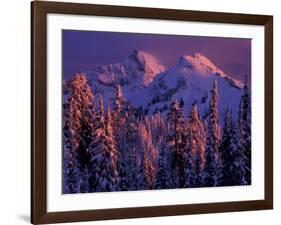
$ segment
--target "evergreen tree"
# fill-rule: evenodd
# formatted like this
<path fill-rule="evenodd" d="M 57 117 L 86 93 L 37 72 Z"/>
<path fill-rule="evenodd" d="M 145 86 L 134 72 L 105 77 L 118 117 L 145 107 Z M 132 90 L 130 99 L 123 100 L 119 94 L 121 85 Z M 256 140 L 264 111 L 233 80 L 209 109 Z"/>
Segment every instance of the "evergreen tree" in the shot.
<path fill-rule="evenodd" d="M 124 191 L 138 190 L 138 179 L 139 169 L 137 159 L 136 149 L 134 148 L 133 148 L 128 151 L 128 157 L 122 159 L 125 160 L 122 164 L 122 169 L 123 174 L 121 182 L 121 190 Z"/>
<path fill-rule="evenodd" d="M 239 111 L 238 119 L 239 141 L 239 146 L 243 151 L 246 158 L 247 167 L 246 176 L 247 184 L 251 185 L 251 97 L 249 88 L 247 75 L 246 74 L 244 84 L 243 93 L 240 100 Z"/>
<path fill-rule="evenodd" d="M 196 186 L 194 184 L 196 173 L 195 175 L 194 165 L 195 157 L 192 153 L 191 148 L 186 148 L 184 154 L 184 161 L 185 165 L 184 169 L 185 175 L 184 187 L 187 188 Z"/>
<path fill-rule="evenodd" d="M 251 170 L 248 167 L 247 161 L 247 157 L 245 156 L 244 151 L 236 144 L 239 143 L 238 136 L 238 130 L 234 123 L 232 123 L 233 137 L 233 141 L 231 143 L 230 149 L 232 150 L 233 158 L 233 162 L 231 174 L 232 174 L 232 185 L 245 185 L 249 184 L 249 181 L 247 179 L 247 172 Z"/>
<path fill-rule="evenodd" d="M 219 149 L 220 143 L 220 130 L 218 120 L 218 92 L 217 81 L 215 81 L 211 93 L 211 98 L 209 112 L 209 118 L 207 131 L 206 154 L 205 152 L 206 158 L 206 160 L 204 170 L 202 176 L 203 174 L 203 182 L 204 186 L 219 186 L 222 175 L 222 164 L 221 162 Z"/>
<path fill-rule="evenodd" d="M 122 191 L 131 190 L 137 185 L 133 182 L 137 172 L 137 168 L 133 166 L 138 164 L 136 148 L 137 150 L 137 138 L 138 134 L 137 121 L 135 117 L 135 112 L 133 108 L 123 97 L 121 86 L 118 85 L 116 89 L 115 99 L 114 102 L 113 121 L 115 139 L 117 143 L 117 148 L 120 154 L 120 159 L 118 165 L 118 169 L 121 181 L 120 182 L 120 186 Z"/>
<path fill-rule="evenodd" d="M 122 92 L 122 89 L 120 85 L 117 85 L 115 93 L 114 108 L 115 122 L 117 122 L 119 121 L 117 120 L 121 118 L 119 117 L 123 110 L 124 104 L 124 100 Z"/>
<path fill-rule="evenodd" d="M 147 119 L 146 121 L 140 121 L 138 125 L 138 136 L 137 138 L 139 143 L 138 144 L 138 149 L 140 149 L 141 153 L 140 157 L 143 157 L 143 162 L 144 170 L 143 170 L 146 182 L 147 187 L 148 189 L 152 189 L 154 185 L 155 181 L 155 172 L 156 174 L 155 167 L 154 159 L 155 157 L 155 148 L 153 144 L 151 131 L 149 123 Z"/>
<path fill-rule="evenodd" d="M 111 126 L 111 120 L 110 109 L 108 112 L 107 123 L 105 122 L 103 101 L 100 95 L 99 98 L 99 107 L 96 114 L 96 125 L 92 140 L 93 140 L 89 148 L 89 151 L 91 155 L 91 166 L 90 187 L 90 192 L 113 191 L 119 191 L 119 178 L 117 168 L 117 161 L 118 153 L 114 145 L 114 143 Z"/>
<path fill-rule="evenodd" d="M 86 78 L 84 74 L 75 74 L 72 78 L 69 97 L 64 105 L 64 120 L 63 129 L 64 137 L 63 141 L 64 145 L 63 164 L 64 165 L 63 172 L 63 181 L 64 187 L 63 189 L 64 193 L 68 193 L 87 192 L 87 179 L 84 183 L 80 180 L 88 174 L 89 156 L 87 149 L 91 141 L 91 135 L 93 128 L 93 111 L 94 107 L 93 102 L 94 99 Z"/>
<path fill-rule="evenodd" d="M 120 85 L 117 85 L 116 88 L 115 93 L 115 97 L 113 107 L 113 129 L 114 135 L 116 138 L 116 142 L 117 148 L 120 153 L 120 160 L 118 164 L 118 169 L 120 177 L 120 188 L 125 191 L 130 190 L 130 186 L 131 178 L 129 175 L 130 172 L 125 167 L 134 164 L 134 162 L 131 162 L 132 156 L 133 154 L 130 152 L 126 152 L 127 148 L 126 137 L 125 117 L 126 113 L 124 109 L 124 100 L 122 92 L 122 89 Z"/>
<path fill-rule="evenodd" d="M 173 187 L 171 177 L 171 160 L 170 151 L 167 147 L 165 142 L 161 146 L 159 155 L 158 159 L 158 163 L 156 176 L 155 189 L 168 189 Z"/>
<path fill-rule="evenodd" d="M 231 173 L 234 160 L 233 159 L 233 153 L 231 148 L 233 145 L 233 134 L 234 130 L 232 130 L 232 123 L 229 109 L 228 108 L 225 110 L 224 119 L 224 125 L 223 130 L 222 141 L 220 146 L 220 150 L 222 159 L 223 167 L 223 174 L 221 184 L 225 186 L 231 186 L 232 184 L 232 175 Z"/>
<path fill-rule="evenodd" d="M 247 172 L 246 158 L 241 148 L 239 148 L 238 141 L 237 130 L 235 124 L 233 123 L 231 114 L 227 108 L 225 113 L 224 122 L 223 134 L 221 146 L 220 148 L 223 165 L 223 175 L 221 185 L 225 186 L 242 185 L 246 185 L 246 170 Z"/>
<path fill-rule="evenodd" d="M 76 159 L 75 161 L 76 156 L 75 152 L 71 152 L 69 148 L 67 148 L 64 144 L 63 165 L 63 192 L 64 194 L 71 193 L 77 193 L 79 189 L 78 184 L 79 174 L 76 165 Z"/>
<path fill-rule="evenodd" d="M 149 185 L 148 180 L 148 178 L 145 173 L 145 164 L 146 158 L 145 154 L 144 149 L 140 149 L 140 156 L 138 165 L 137 176 L 137 190 L 144 190 L 148 189 Z"/>
<path fill-rule="evenodd" d="M 144 157 L 144 174 L 146 178 L 147 184 L 147 189 L 153 189 L 153 188 L 155 184 L 156 174 L 156 170 L 150 157 L 148 152 L 145 152 Z"/>
<path fill-rule="evenodd" d="M 168 115 L 168 119 L 170 123 L 170 127 L 168 137 L 168 144 L 170 148 L 171 152 L 171 161 L 172 173 L 173 187 L 175 188 L 179 188 L 184 186 L 185 173 L 184 172 L 184 151 L 186 143 L 185 132 L 185 127 L 183 114 L 179 104 L 176 100 L 175 102 L 172 103 L 170 107 L 170 111 Z"/>
<path fill-rule="evenodd" d="M 149 150 L 147 151 L 149 154 L 150 161 L 153 167 L 157 169 L 158 159 L 158 155 L 160 151 L 160 148 L 164 140 L 165 142 L 167 138 L 165 138 L 167 130 L 167 125 L 165 124 L 165 120 L 163 116 L 159 113 L 153 115 L 149 116 L 145 116 L 143 121 L 146 127 L 146 129 L 149 134 L 150 139 L 148 141 L 150 142 L 148 146 L 149 146 Z M 141 120 L 140 123 L 142 123 Z"/>
<path fill-rule="evenodd" d="M 111 112 L 109 103 L 108 105 L 107 111 L 106 124 L 106 132 L 107 144 L 108 152 L 109 152 L 111 157 L 111 161 L 114 166 L 115 170 L 117 167 L 118 160 L 119 154 L 118 150 L 117 152 L 115 137 L 113 131 L 113 124 Z"/>
<path fill-rule="evenodd" d="M 124 155 L 123 151 L 125 151 L 126 147 L 126 118 L 125 118 L 128 114 L 125 109 L 125 101 L 123 97 L 122 90 L 120 85 L 117 85 L 115 93 L 115 97 L 113 107 L 113 114 L 112 118 L 113 132 L 116 139 L 117 145 L 118 151 L 119 149 L 121 156 L 120 155 L 121 159 Z"/>
<path fill-rule="evenodd" d="M 122 187 L 125 188 L 121 190 L 131 190 L 133 185 L 130 181 L 136 172 L 138 168 L 132 168 L 133 165 L 137 165 L 138 161 L 138 155 L 139 155 L 137 146 L 138 146 L 137 140 L 138 136 L 138 132 L 137 123 L 133 114 L 131 106 L 127 105 L 126 104 L 125 110 L 126 112 L 124 118 L 123 116 L 124 121 L 123 126 L 119 129 L 119 133 L 120 133 L 118 145 L 121 153 L 121 160 L 120 168 L 122 179 Z M 132 165 L 129 172 L 128 164 Z"/>
<path fill-rule="evenodd" d="M 206 146 L 205 141 L 205 131 L 203 122 L 200 119 L 196 104 L 195 106 L 194 104 L 188 118 L 187 131 L 187 145 L 185 153 L 185 157 L 186 167 L 185 171 L 186 173 L 186 182 L 185 187 L 196 187 L 201 186 L 201 174 L 205 164 L 205 150 Z"/>

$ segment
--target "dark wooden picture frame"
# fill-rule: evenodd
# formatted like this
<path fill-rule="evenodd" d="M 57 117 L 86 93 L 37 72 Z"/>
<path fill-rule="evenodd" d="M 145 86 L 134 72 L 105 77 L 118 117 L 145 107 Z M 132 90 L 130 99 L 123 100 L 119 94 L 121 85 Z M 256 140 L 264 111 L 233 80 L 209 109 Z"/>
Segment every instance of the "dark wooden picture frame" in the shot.
<path fill-rule="evenodd" d="M 67 3 L 36 1 L 31 3 L 31 81 L 31 131 L 31 223 L 36 224 L 101 220 L 144 217 L 165 216 L 238 211 L 254 210 L 273 209 L 273 16 L 209 12 L 178 10 L 128 7 L 85 4 Z M 265 132 L 264 161 L 265 169 L 264 200 L 259 200 L 232 202 L 210 203 L 178 205 L 142 207 L 111 209 L 87 210 L 81 211 L 47 212 L 47 141 L 47 97 L 46 93 L 47 87 L 47 48 L 47 22 L 46 17 L 50 13 L 104 16 L 132 18 L 141 18 L 167 20 L 208 22 L 217 23 L 258 25 L 264 26 L 265 30 L 265 63 Z"/>

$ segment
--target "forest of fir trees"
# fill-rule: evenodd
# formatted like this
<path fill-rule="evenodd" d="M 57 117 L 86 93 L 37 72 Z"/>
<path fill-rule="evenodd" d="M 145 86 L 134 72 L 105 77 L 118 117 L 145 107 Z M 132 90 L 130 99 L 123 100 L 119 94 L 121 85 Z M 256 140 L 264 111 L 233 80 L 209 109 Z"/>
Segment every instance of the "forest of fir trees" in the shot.
<path fill-rule="evenodd" d="M 81 74 L 75 74 L 72 79 L 70 95 L 64 104 L 63 149 L 63 193 L 79 193 L 161 189 L 246 185 L 251 184 L 251 106 L 250 92 L 246 78 L 236 120 L 229 109 L 225 108 L 223 126 L 220 129 L 218 108 L 219 96 L 217 82 L 213 84 L 209 105 L 208 116 L 203 120 L 200 116 L 197 106 L 193 105 L 186 119 L 182 110 L 182 105 L 177 100 L 171 103 L 167 117 L 157 113 L 153 115 L 143 115 L 137 112 L 123 96 L 121 86 L 117 86 L 112 107 L 106 101 L 106 108 L 100 94 L 94 96 L 85 76 Z"/>

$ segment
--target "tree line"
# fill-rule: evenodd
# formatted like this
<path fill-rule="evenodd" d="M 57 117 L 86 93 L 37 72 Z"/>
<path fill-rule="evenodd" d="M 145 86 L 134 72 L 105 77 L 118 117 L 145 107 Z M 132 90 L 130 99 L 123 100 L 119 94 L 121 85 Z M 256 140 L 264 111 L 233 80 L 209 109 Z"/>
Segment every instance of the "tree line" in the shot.
<path fill-rule="evenodd" d="M 233 119 L 232 111 L 226 108 L 224 114 L 224 120 L 222 129 L 220 128 L 218 107 L 219 97 L 217 81 L 214 81 L 209 104 L 208 116 L 202 119 L 195 103 L 192 107 L 186 119 L 179 101 L 172 102 L 166 117 L 158 113 L 151 115 L 140 115 L 137 111 L 123 96 L 121 86 L 117 85 L 112 108 L 108 101 L 105 108 L 101 94 L 94 95 L 84 74 L 75 74 L 72 79 L 69 95 L 63 106 L 63 193 L 78 193 L 139 190 L 202 187 L 244 185 L 251 185 L 251 99 L 247 79 L 245 79 L 244 86 L 239 105 L 237 120 Z"/>

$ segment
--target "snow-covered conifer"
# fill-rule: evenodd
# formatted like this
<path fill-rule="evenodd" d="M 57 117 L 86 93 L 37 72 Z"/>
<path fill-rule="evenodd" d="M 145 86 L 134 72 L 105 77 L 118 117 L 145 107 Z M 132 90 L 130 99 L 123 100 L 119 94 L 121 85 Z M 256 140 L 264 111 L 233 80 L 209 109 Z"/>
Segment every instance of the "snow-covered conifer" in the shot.
<path fill-rule="evenodd" d="M 247 184 L 251 184 L 251 97 L 249 88 L 247 74 L 245 77 L 243 92 L 240 101 L 238 119 L 238 125 L 239 146 L 243 151 L 246 158 L 247 168 L 246 174 L 247 180 Z"/>
<path fill-rule="evenodd" d="M 204 186 L 216 186 L 220 185 L 222 174 L 222 166 L 219 149 L 220 143 L 220 129 L 218 119 L 218 90 L 217 81 L 214 81 L 213 89 L 211 91 L 211 98 L 210 103 L 207 133 L 206 150 L 206 160 L 204 170 L 202 175 L 203 177 L 203 182 Z"/>
<path fill-rule="evenodd" d="M 118 164 L 118 168 L 121 181 L 120 186 L 121 184 L 121 190 L 131 190 L 136 185 L 132 181 L 135 175 L 137 168 L 132 168 L 137 164 L 138 156 L 137 140 L 138 134 L 137 120 L 135 116 L 133 107 L 124 99 L 122 99 L 122 106 L 120 111 L 118 110 L 114 111 L 114 115 L 115 119 L 114 127 L 115 135 L 117 143 L 117 148 L 120 154 L 120 159 Z M 116 100 L 121 95 L 117 94 Z M 120 94 L 120 89 L 116 92 Z M 120 115 L 117 117 L 117 113 Z M 119 102 L 118 100 L 114 102 Z"/>
<path fill-rule="evenodd" d="M 205 150 L 206 146 L 205 141 L 205 131 L 203 122 L 200 119 L 198 110 L 196 105 L 193 105 L 190 113 L 188 118 L 187 127 L 187 145 L 185 151 L 185 164 L 186 182 L 185 187 L 196 187 L 201 186 L 201 173 L 204 168 L 205 164 Z"/>
<path fill-rule="evenodd" d="M 104 110 L 103 101 L 101 96 L 99 96 L 99 102 L 98 109 L 96 113 L 96 125 L 95 130 L 93 134 L 92 142 L 89 148 L 89 151 L 91 155 L 91 169 L 90 186 L 91 192 L 111 191 L 115 191 L 119 190 L 119 177 L 117 169 L 117 161 L 118 153 L 114 146 L 114 143 L 112 135 L 109 139 L 108 135 L 111 133 L 111 121 L 110 110 L 108 113 L 107 123 L 106 123 L 104 114 Z"/>
<path fill-rule="evenodd" d="M 160 148 L 160 151 L 158 159 L 157 171 L 156 176 L 155 189 L 168 189 L 173 187 L 173 185 L 171 177 L 171 160 L 170 149 L 168 148 L 167 147 L 166 143 L 163 142 Z"/>
<path fill-rule="evenodd" d="M 137 189 L 140 190 L 144 190 L 148 189 L 149 185 L 147 177 L 145 173 L 145 162 L 146 158 L 144 150 L 140 148 L 139 151 L 139 158 L 137 168 L 138 168 L 137 173 Z"/>
<path fill-rule="evenodd" d="M 121 112 L 123 108 L 124 102 L 124 100 L 121 86 L 119 85 L 117 85 L 115 93 L 114 108 L 115 119 L 118 119 L 118 117 L 116 116 L 120 115 Z"/>
<path fill-rule="evenodd" d="M 64 167 L 63 170 L 64 193 L 74 193 L 87 191 L 80 181 L 82 176 L 84 176 L 88 169 L 89 163 L 89 156 L 87 149 L 91 141 L 91 135 L 93 128 L 93 111 L 94 107 L 93 102 L 94 99 L 86 78 L 85 74 L 75 74 L 71 80 L 70 94 L 67 100 L 64 104 L 64 121 L 63 127 L 64 137 L 63 142 L 64 146 L 63 163 Z M 87 187 L 87 180 L 85 184 Z"/>
<path fill-rule="evenodd" d="M 168 136 L 168 143 L 171 153 L 171 158 L 172 176 L 173 184 L 174 188 L 184 187 L 185 174 L 184 171 L 184 151 L 186 143 L 185 132 L 185 125 L 182 110 L 178 102 L 179 101 L 176 101 L 172 103 L 170 107 L 170 111 L 168 115 L 168 118 L 170 125 Z"/>
<path fill-rule="evenodd" d="M 246 158 L 243 152 L 243 149 L 239 148 L 238 132 L 237 128 L 233 122 L 231 113 L 227 108 L 226 110 L 224 120 L 224 124 L 222 140 L 220 148 L 221 155 L 223 166 L 223 177 L 222 175 L 221 185 L 225 186 L 242 185 L 246 185 L 246 173 L 247 169 Z"/>

